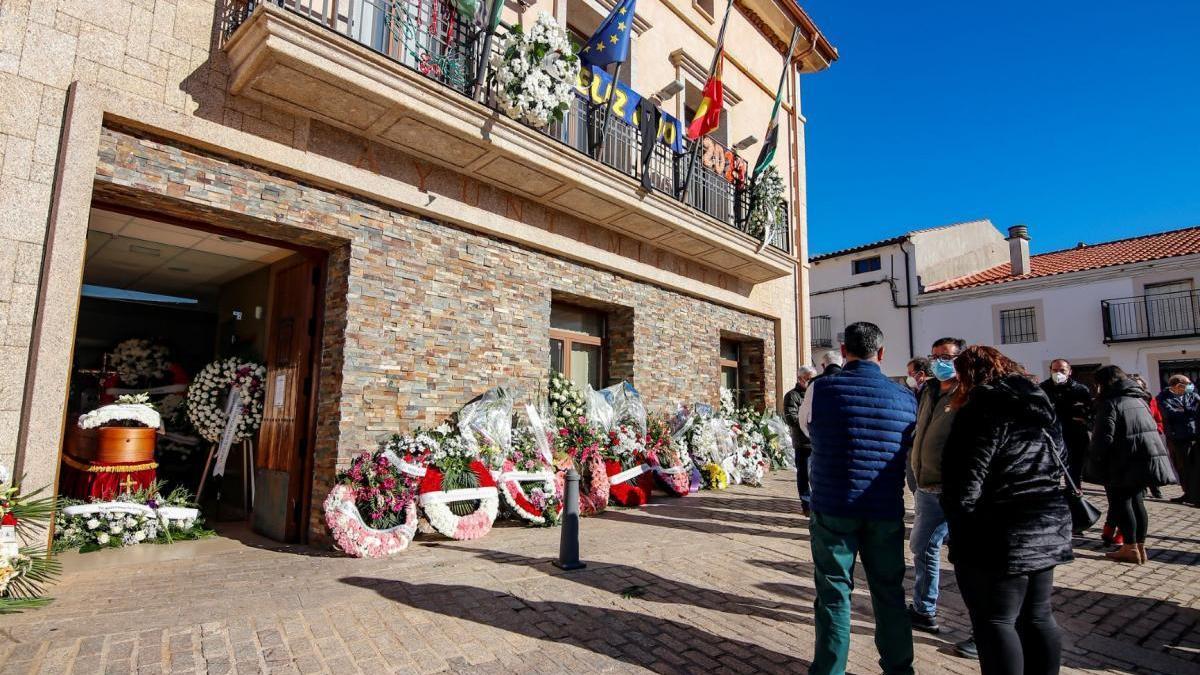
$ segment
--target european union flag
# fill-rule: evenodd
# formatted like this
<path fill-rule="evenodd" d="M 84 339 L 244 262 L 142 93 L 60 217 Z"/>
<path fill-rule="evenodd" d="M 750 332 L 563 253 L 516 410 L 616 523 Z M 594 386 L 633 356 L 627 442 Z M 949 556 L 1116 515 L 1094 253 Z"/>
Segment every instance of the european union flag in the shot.
<path fill-rule="evenodd" d="M 603 67 L 613 63 L 625 62 L 628 58 L 630 46 L 630 34 L 634 19 L 636 0 L 619 0 L 610 13 L 580 51 L 579 56 L 585 64 Z"/>

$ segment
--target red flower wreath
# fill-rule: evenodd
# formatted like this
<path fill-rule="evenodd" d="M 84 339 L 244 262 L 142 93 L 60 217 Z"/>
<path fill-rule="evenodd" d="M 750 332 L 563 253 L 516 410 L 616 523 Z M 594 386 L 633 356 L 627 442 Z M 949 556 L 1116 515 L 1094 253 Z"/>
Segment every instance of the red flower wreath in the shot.
<path fill-rule="evenodd" d="M 419 491 L 422 506 L 430 523 L 439 533 L 456 540 L 466 540 L 480 538 L 489 532 L 497 515 L 499 499 L 495 482 L 486 466 L 477 460 L 470 462 L 470 469 L 478 478 L 478 490 L 486 494 L 471 499 L 479 501 L 479 505 L 475 512 L 467 516 L 457 516 L 448 508 L 448 503 L 444 498 L 434 499 L 434 494 L 442 497 L 444 474 L 434 466 L 428 467 L 425 475 L 420 484 Z M 450 495 L 457 491 L 451 491 L 444 494 Z"/>
<path fill-rule="evenodd" d="M 639 506 L 648 502 L 654 483 L 653 472 L 648 464 L 640 463 L 628 471 L 624 470 L 619 462 L 612 460 L 605 460 L 605 468 L 610 484 L 609 494 L 613 503 L 622 506 Z M 632 476 L 629 475 L 641 471 L 643 472 Z"/>

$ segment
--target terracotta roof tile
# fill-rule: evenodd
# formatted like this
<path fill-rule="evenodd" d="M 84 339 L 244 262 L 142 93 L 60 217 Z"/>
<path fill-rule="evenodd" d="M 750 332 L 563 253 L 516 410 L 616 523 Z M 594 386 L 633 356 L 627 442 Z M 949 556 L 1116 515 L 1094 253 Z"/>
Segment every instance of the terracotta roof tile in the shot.
<path fill-rule="evenodd" d="M 926 286 L 925 292 L 935 292 L 1006 283 L 1013 281 L 1043 277 L 1200 253 L 1200 226 L 1091 245 L 1084 244 L 1074 248 L 1030 256 L 1030 273 L 1012 277 L 1010 262 L 968 275 Z"/>

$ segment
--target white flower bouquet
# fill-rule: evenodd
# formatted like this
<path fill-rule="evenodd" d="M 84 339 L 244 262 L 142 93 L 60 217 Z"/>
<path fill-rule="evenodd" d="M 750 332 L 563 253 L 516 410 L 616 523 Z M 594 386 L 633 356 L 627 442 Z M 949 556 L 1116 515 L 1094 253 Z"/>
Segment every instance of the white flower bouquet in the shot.
<path fill-rule="evenodd" d="M 499 108 L 510 117 L 540 129 L 555 121 L 560 121 L 569 109 L 579 68 L 579 60 L 571 48 L 566 31 L 550 13 L 542 12 L 527 34 L 517 25 L 505 37 L 498 52 L 492 57 L 491 66 L 494 72 L 493 91 Z"/>

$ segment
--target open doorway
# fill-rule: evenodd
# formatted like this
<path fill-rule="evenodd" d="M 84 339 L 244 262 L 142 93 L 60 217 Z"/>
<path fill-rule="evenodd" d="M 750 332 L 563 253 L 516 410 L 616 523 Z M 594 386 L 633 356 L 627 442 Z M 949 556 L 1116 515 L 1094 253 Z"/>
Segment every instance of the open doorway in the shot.
<path fill-rule="evenodd" d="M 156 480 L 165 492 L 180 486 L 199 496 L 201 511 L 209 523 L 250 521 L 258 532 L 281 541 L 300 541 L 305 535 L 311 488 L 313 417 L 323 260 L 320 253 L 195 223 L 169 222 L 144 213 L 99 207 L 91 210 L 71 376 L 59 493 L 67 498 L 107 500 Z M 146 396 L 161 417 L 161 429 L 154 439 L 153 456 L 123 463 L 98 455 L 96 436 L 76 424 L 80 416 L 127 396 Z M 213 389 L 213 408 L 227 401 L 229 387 L 209 387 L 223 363 L 252 365 L 254 408 L 242 407 L 252 424 L 238 436 L 196 414 L 202 403 L 196 395 L 198 388 Z M 213 466 L 223 464 L 223 477 L 213 478 Z"/>

